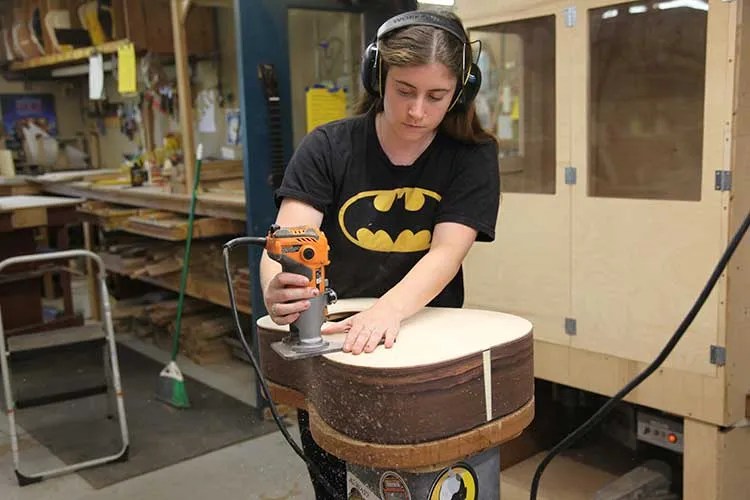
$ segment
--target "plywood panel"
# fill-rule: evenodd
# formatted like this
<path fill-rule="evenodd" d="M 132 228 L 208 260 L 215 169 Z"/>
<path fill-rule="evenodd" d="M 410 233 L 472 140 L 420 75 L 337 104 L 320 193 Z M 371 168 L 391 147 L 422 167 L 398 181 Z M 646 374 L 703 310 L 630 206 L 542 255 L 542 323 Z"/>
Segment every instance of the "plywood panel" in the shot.
<path fill-rule="evenodd" d="M 698 295 L 723 249 L 725 238 L 724 194 L 714 190 L 714 170 L 723 163 L 724 150 L 721 139 L 726 121 L 732 114 L 725 99 L 727 38 L 715 35 L 720 31 L 726 33 L 728 18 L 727 3 L 713 7 L 709 19 L 709 47 L 706 57 L 706 94 L 712 96 L 704 114 L 703 168 L 701 200 L 696 202 L 597 198 L 588 196 L 589 142 L 588 126 L 589 100 L 586 58 L 577 66 L 575 80 L 580 83 L 573 95 L 573 144 L 580 146 L 573 150 L 574 164 L 584 166 L 573 204 L 573 313 L 578 321 L 578 334 L 572 341 L 573 347 L 639 361 L 651 361 L 674 331 Z M 719 342 L 719 314 L 725 283 L 721 282 L 666 365 L 686 371 L 709 375 L 715 374 L 715 366 L 709 363 L 709 347 Z M 575 30 L 578 34 L 572 52 L 585 54 L 589 52 L 588 24 L 581 23 Z"/>
<path fill-rule="evenodd" d="M 550 196 L 541 195 L 505 194 L 496 230 L 496 240 L 493 244 L 479 243 L 475 244 L 465 262 L 464 267 L 467 306 L 510 312 L 529 319 L 534 324 L 534 337 L 567 344 L 569 338 L 563 331 L 564 319 L 569 309 L 569 222 L 564 195 Z"/>
<path fill-rule="evenodd" d="M 731 422 L 740 421 L 745 415 L 745 396 L 750 393 L 750 364 L 747 360 L 750 352 L 750 263 L 750 238 L 746 234 L 745 239 L 738 249 L 727 270 L 727 311 L 726 344 L 728 361 L 727 366 L 727 420 Z M 733 233 L 742 222 L 750 209 L 750 167 L 747 160 L 750 156 L 750 9 L 746 3 L 740 3 L 736 6 L 739 23 L 737 35 L 735 85 L 735 99 L 734 128 L 732 136 L 733 150 L 732 169 L 734 194 L 729 209 L 729 231 Z"/>
<path fill-rule="evenodd" d="M 570 164 L 570 109 L 567 98 L 571 84 L 569 59 L 571 55 L 563 49 L 570 32 L 565 30 L 562 17 L 556 16 L 556 42 L 555 48 L 556 68 L 556 178 L 555 195 L 508 193 L 502 195 L 500 212 L 496 228 L 496 241 L 491 244 L 475 244 L 465 262 L 464 268 L 467 305 L 509 312 L 525 317 L 533 323 L 535 338 L 566 345 L 570 339 L 564 332 L 564 319 L 570 312 L 570 187 L 564 183 L 564 168 Z M 555 14 L 549 8 L 543 15 Z"/>
<path fill-rule="evenodd" d="M 694 420 L 686 419 L 684 428 L 685 432 L 685 454 L 683 478 L 684 482 L 684 500 L 733 500 L 747 497 L 747 479 L 750 475 L 750 427 L 725 429 Z"/>
<path fill-rule="evenodd" d="M 476 26 L 508 21 L 514 19 L 535 17 L 552 13 L 560 13 L 564 8 L 569 6 L 571 2 L 544 0 L 504 0 L 501 4 L 494 0 L 455 0 L 457 13 L 467 26 Z"/>
<path fill-rule="evenodd" d="M 646 364 L 611 355 L 571 348 L 544 341 L 536 341 L 534 347 L 535 377 L 609 396 L 613 395 L 645 368 Z M 678 415 L 691 417 L 720 425 L 725 425 L 723 410 L 724 390 L 724 369 L 718 369 L 718 376 L 708 376 L 666 367 L 662 367 L 629 395 L 625 400 Z"/>

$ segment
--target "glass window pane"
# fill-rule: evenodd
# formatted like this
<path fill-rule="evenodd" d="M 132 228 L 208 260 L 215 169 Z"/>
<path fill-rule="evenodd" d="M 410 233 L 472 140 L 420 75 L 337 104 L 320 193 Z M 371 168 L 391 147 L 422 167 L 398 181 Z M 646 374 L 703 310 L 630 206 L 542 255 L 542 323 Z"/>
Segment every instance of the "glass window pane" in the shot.
<path fill-rule="evenodd" d="M 555 16 L 547 16 L 471 29 L 471 40 L 481 40 L 482 48 L 478 61 L 483 77 L 483 83 L 476 101 L 478 115 L 483 125 L 494 133 L 500 145 L 501 190 L 505 192 L 554 194 L 555 190 L 556 139 L 555 86 Z"/>
<path fill-rule="evenodd" d="M 293 144 L 295 149 L 307 133 L 306 94 L 307 89 L 316 85 L 346 89 L 346 115 L 351 116 L 360 91 L 359 76 L 362 45 L 361 34 L 361 14 L 290 8 L 288 12 L 289 58 L 292 100 Z"/>
<path fill-rule="evenodd" d="M 707 1 L 703 0 L 630 2 L 589 11 L 591 56 L 590 65 L 590 173 L 589 192 L 591 196 L 676 200 L 700 200 L 703 129 L 704 85 L 706 66 Z"/>

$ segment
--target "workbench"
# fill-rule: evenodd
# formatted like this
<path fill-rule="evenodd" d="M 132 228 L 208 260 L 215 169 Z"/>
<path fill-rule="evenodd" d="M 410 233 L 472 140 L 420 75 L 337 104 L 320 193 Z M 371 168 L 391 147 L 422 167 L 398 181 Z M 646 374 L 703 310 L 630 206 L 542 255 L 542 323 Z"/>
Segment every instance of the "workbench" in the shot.
<path fill-rule="evenodd" d="M 67 249 L 69 243 L 67 226 L 76 223 L 78 216 L 75 206 L 83 200 L 75 198 L 19 195 L 0 197 L 0 260 L 15 256 L 38 253 L 37 233 L 43 233 L 51 229 L 56 232 L 57 249 Z M 43 317 L 41 273 L 33 268 L 16 266 L 0 277 L 0 307 L 3 311 L 3 327 L 7 335 L 11 335 L 36 331 L 82 324 L 82 319 L 74 313 L 69 273 L 61 273 L 64 313 L 53 321 L 45 322 Z"/>

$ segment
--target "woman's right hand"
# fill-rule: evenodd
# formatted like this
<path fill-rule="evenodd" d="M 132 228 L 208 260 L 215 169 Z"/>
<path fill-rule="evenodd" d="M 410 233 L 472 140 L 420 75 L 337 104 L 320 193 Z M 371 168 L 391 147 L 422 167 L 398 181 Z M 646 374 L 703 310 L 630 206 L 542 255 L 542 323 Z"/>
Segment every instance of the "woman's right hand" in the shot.
<path fill-rule="evenodd" d="M 281 325 L 289 324 L 297 320 L 302 312 L 308 309 L 311 305 L 309 299 L 319 294 L 319 290 L 308 286 L 309 281 L 305 276 L 294 273 L 281 272 L 275 275 L 269 283 L 264 295 L 264 300 L 267 312 L 274 323 Z"/>

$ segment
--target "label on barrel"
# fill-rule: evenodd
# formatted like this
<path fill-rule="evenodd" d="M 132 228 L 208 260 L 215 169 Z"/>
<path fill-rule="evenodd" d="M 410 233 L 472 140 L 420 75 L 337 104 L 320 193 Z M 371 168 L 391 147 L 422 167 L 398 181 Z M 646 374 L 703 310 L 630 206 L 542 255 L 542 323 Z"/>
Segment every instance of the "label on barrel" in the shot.
<path fill-rule="evenodd" d="M 458 463 L 443 470 L 438 476 L 432 486 L 429 496 L 429 500 L 478 500 L 478 486 L 477 475 L 471 466 L 465 463 Z"/>
<path fill-rule="evenodd" d="M 397 473 L 390 471 L 383 473 L 380 479 L 379 486 L 381 498 L 383 500 L 411 500 L 411 496 L 405 482 Z"/>

